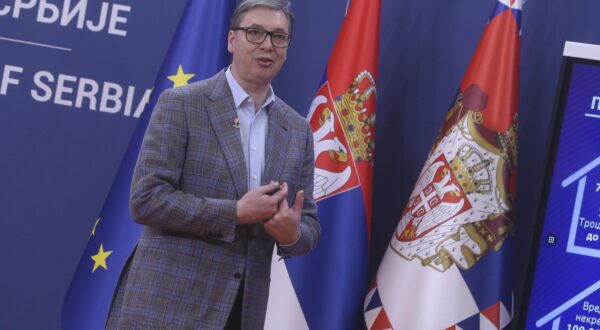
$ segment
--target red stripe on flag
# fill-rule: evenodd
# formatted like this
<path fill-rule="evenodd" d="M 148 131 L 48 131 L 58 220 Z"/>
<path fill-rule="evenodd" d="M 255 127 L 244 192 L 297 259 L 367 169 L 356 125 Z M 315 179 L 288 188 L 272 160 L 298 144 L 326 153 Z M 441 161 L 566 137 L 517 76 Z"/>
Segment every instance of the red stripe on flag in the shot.
<path fill-rule="evenodd" d="M 333 49 L 333 52 L 329 60 L 327 70 L 328 81 L 332 94 L 336 96 L 343 95 L 348 89 L 350 85 L 361 72 L 368 71 L 376 82 L 377 80 L 377 66 L 378 54 L 381 5 L 380 1 L 360 0 L 354 0 L 343 24 Z M 367 234 L 370 242 L 372 207 L 372 188 L 373 166 L 367 161 L 356 162 L 358 175 L 360 179 L 363 198 L 365 204 L 367 223 Z M 374 94 L 364 105 L 367 114 L 375 114 L 376 98 Z M 374 141 L 374 129 L 370 138 Z"/>
<path fill-rule="evenodd" d="M 487 106 L 484 112 L 484 124 L 489 130 L 500 132 L 507 131 L 513 122 L 513 118 L 516 113 L 519 87 L 518 60 L 520 52 L 520 38 L 515 18 L 512 10 L 506 10 L 491 20 L 487 27 L 459 89 L 463 92 L 471 85 L 479 85 L 484 92 L 488 95 Z"/>

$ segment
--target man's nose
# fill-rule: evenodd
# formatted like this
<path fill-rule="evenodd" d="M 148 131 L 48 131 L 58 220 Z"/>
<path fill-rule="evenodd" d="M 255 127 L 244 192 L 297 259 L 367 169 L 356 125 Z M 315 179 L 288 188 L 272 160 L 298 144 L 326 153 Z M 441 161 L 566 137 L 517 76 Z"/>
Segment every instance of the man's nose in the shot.
<path fill-rule="evenodd" d="M 272 40 L 272 35 L 268 34 L 267 34 L 265 38 L 261 44 L 260 43 L 261 48 L 265 48 L 265 47 L 269 49 L 273 49 L 274 48 Z"/>

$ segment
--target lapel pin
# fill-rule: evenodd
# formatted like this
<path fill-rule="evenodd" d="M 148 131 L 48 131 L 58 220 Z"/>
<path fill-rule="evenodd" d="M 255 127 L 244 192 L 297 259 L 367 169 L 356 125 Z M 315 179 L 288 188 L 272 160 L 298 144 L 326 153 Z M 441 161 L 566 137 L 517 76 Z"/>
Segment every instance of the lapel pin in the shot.
<path fill-rule="evenodd" d="M 233 122 L 233 128 L 239 129 L 240 127 L 240 122 L 238 118 L 236 117 Z"/>

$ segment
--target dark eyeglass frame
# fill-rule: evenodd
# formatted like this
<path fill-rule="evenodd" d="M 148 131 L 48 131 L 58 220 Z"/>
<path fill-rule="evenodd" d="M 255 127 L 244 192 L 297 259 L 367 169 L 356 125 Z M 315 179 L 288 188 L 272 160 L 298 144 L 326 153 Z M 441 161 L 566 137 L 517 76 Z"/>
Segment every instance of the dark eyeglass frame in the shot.
<path fill-rule="evenodd" d="M 270 41 L 272 46 L 278 48 L 288 48 L 291 42 L 292 36 L 286 33 L 277 31 L 270 32 L 260 28 L 254 27 L 235 27 L 231 29 L 234 31 L 240 30 L 245 32 L 246 40 L 251 43 L 256 44 L 262 44 L 269 35 Z M 259 32 L 264 33 L 264 37 L 260 40 L 250 40 L 248 33 L 250 31 L 255 31 Z M 287 45 L 276 45 L 273 38 L 274 34 L 276 36 L 278 35 L 287 37 Z"/>

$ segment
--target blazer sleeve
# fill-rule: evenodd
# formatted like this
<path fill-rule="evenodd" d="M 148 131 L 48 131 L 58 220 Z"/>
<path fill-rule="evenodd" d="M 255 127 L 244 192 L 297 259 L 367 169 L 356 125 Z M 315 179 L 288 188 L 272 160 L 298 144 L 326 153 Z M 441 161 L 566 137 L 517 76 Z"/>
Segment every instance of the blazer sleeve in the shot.
<path fill-rule="evenodd" d="M 316 245 L 320 238 L 321 228 L 317 216 L 317 206 L 313 197 L 314 175 L 314 154 L 313 135 L 309 124 L 307 122 L 307 134 L 305 156 L 301 171 L 301 176 L 303 184 L 304 198 L 301 221 L 301 232 L 299 240 L 294 245 L 283 248 L 278 246 L 278 255 L 283 258 L 287 258 L 294 256 L 304 255 L 310 252 Z"/>
<path fill-rule="evenodd" d="M 182 192 L 180 184 L 188 140 L 188 130 L 185 111 L 186 89 L 182 89 L 169 89 L 162 93 L 155 108 L 146 131 L 135 169 L 131 187 L 130 202 L 131 211 L 136 222 L 151 227 L 167 230 L 190 233 L 196 235 L 231 242 L 235 239 L 235 228 L 236 200 L 208 198 Z"/>

